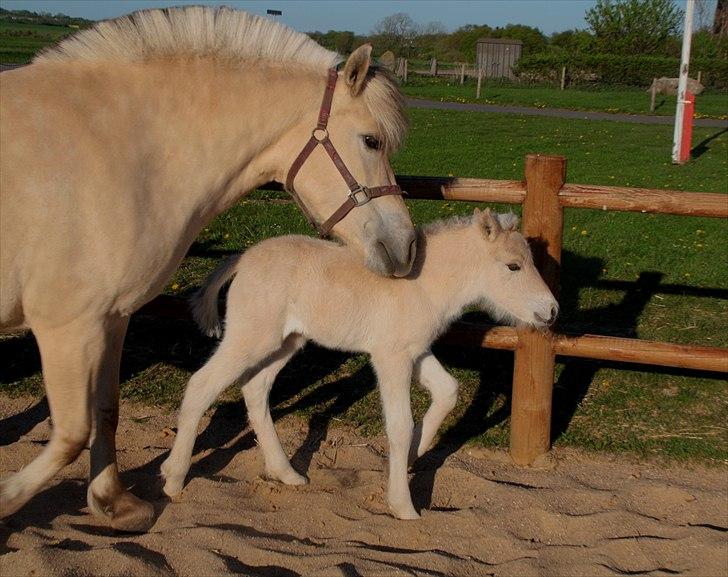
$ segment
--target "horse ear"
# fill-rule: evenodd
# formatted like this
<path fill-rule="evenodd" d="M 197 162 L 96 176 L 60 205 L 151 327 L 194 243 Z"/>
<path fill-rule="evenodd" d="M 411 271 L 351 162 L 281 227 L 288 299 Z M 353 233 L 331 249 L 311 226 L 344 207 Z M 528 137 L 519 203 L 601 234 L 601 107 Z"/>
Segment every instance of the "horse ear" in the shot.
<path fill-rule="evenodd" d="M 488 207 L 484 211 L 480 212 L 476 208 L 475 216 L 481 228 L 485 233 L 490 241 L 494 240 L 502 230 L 499 222 L 497 216 L 492 213 Z"/>
<path fill-rule="evenodd" d="M 371 58 L 372 48 L 371 44 L 364 44 L 355 50 L 349 57 L 346 62 L 343 72 L 343 76 L 347 85 L 350 86 L 352 96 L 356 97 L 361 93 L 371 62 Z"/>

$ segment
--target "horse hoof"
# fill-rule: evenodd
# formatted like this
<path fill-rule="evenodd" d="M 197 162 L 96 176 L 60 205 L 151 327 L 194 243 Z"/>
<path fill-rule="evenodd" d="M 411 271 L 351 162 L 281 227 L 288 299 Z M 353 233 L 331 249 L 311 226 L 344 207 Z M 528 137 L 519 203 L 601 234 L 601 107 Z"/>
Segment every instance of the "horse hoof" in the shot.
<path fill-rule="evenodd" d="M 141 499 L 126 491 L 117 496 L 114 501 L 111 510 L 111 526 L 117 530 L 127 532 L 146 532 L 152 527 L 155 521 L 155 511 L 153 505 Z"/>

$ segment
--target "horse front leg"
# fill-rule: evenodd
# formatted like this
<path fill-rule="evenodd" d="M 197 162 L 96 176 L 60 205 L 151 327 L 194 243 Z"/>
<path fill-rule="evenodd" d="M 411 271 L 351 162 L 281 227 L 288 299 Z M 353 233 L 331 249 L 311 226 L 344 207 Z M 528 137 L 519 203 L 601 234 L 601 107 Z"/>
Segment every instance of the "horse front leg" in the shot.
<path fill-rule="evenodd" d="M 412 368 L 412 361 L 408 357 L 383 353 L 371 356 L 378 379 L 389 445 L 388 502 L 394 516 L 400 519 L 416 519 L 420 517 L 412 503 L 407 474 L 408 456 L 411 444 L 414 425 L 411 410 L 410 392 Z"/>
<path fill-rule="evenodd" d="M 439 428 L 446 417 L 456 405 L 459 386 L 457 380 L 449 374 L 432 353 L 428 351 L 415 363 L 415 375 L 419 382 L 431 394 L 431 403 L 425 415 L 421 424 L 416 427 L 414 437 L 415 441 L 410 452 L 410 464 L 418 457 L 423 455 L 429 448 Z"/>
<path fill-rule="evenodd" d="M 115 441 L 119 412 L 119 372 L 123 343 L 129 321 L 129 317 L 114 317 L 107 320 L 101 362 L 95 386 L 92 408 L 93 413 L 94 433 L 90 449 L 90 482 L 87 493 L 87 500 L 90 510 L 98 516 L 107 518 L 114 528 L 123 531 L 145 531 L 151 527 L 154 522 L 154 509 L 152 505 L 140 499 L 124 489 L 119 478 Z"/>
<path fill-rule="evenodd" d="M 98 318 L 80 318 L 68 324 L 58 327 L 49 327 L 31 323 L 41 355 L 45 387 L 53 424 L 51 440 L 38 457 L 20 471 L 2 482 L 0 486 L 0 516 L 6 516 L 17 510 L 44 486 L 61 468 L 75 460 L 86 445 L 90 435 L 95 392 L 104 387 L 98 383 L 109 380 L 109 375 L 114 375 L 118 387 L 118 357 L 127 321 Z M 151 506 L 134 498 L 122 497 L 125 501 L 132 502 L 134 506 L 125 508 L 124 522 L 111 524 L 121 529 L 142 530 L 151 526 L 153 510 Z M 115 480 L 112 485 L 119 489 L 119 495 L 124 495 L 117 477 L 113 447 L 115 425 L 106 429 L 111 431 L 111 453 L 108 460 L 113 466 L 111 475 Z M 109 363 L 109 359 L 115 359 L 116 375 Z"/>

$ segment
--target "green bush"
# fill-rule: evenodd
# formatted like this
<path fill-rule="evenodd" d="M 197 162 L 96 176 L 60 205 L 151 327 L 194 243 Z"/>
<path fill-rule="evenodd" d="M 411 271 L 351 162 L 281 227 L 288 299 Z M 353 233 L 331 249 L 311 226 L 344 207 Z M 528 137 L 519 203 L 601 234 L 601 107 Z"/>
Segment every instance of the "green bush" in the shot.
<path fill-rule="evenodd" d="M 648 87 L 654 77 L 677 77 L 679 68 L 679 59 L 666 57 L 648 56 L 629 56 L 609 54 L 593 54 L 540 53 L 521 57 L 514 72 L 523 79 L 540 80 L 555 80 L 560 74 L 562 66 L 566 66 L 569 79 L 574 83 L 590 82 L 598 84 L 642 86 Z M 690 68 L 693 77 L 701 70 L 703 84 L 715 88 L 728 88 L 728 60 L 719 58 L 696 58 L 691 61 Z"/>

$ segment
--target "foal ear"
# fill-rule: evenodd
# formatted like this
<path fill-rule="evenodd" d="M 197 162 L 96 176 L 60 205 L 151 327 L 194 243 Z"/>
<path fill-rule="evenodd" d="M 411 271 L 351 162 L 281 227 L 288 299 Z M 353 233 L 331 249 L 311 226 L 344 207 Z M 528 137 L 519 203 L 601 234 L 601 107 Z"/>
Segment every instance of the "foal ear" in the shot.
<path fill-rule="evenodd" d="M 346 62 L 343 72 L 343 77 L 346 83 L 350 88 L 352 96 L 356 97 L 361 93 L 371 62 L 371 56 L 372 48 L 371 44 L 364 44 L 355 50 L 349 57 Z"/>
<path fill-rule="evenodd" d="M 504 231 L 516 231 L 519 223 L 519 217 L 512 212 L 508 213 L 498 214 L 498 220 L 501 227 Z"/>
<path fill-rule="evenodd" d="M 474 216 L 477 220 L 480 227 L 491 241 L 495 239 L 502 230 L 501 226 L 496 215 L 491 212 L 489 207 L 482 211 L 476 208 L 474 212 Z"/>

